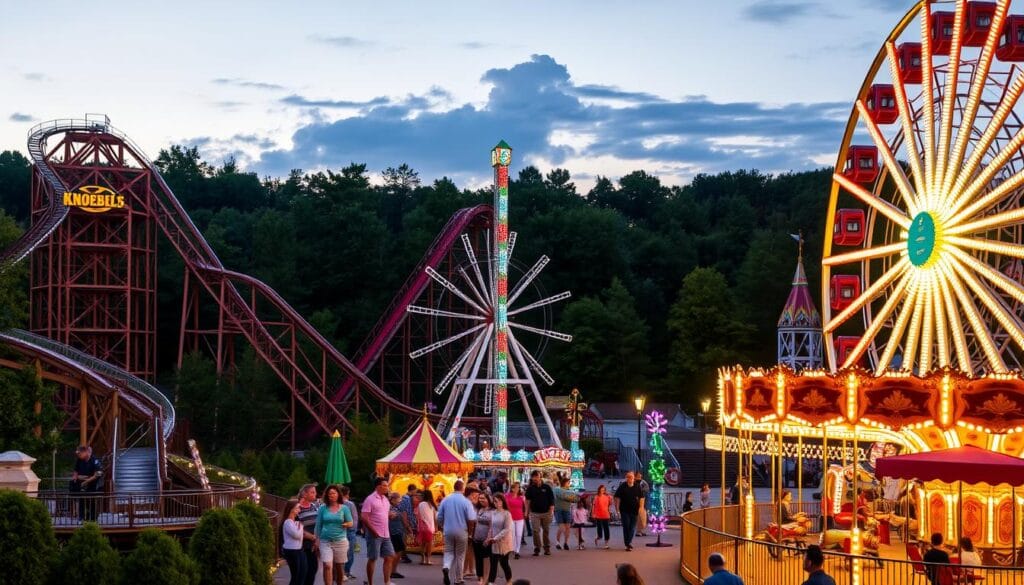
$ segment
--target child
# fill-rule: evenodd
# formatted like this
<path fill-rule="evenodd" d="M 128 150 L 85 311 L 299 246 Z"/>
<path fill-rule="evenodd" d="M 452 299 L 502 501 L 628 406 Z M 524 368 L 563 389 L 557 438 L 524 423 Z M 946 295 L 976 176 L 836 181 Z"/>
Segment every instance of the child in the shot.
<path fill-rule="evenodd" d="M 589 516 L 586 506 L 586 498 L 581 497 L 577 502 L 572 514 L 573 527 L 577 529 L 578 550 L 585 550 L 582 528 L 588 524 Z"/>

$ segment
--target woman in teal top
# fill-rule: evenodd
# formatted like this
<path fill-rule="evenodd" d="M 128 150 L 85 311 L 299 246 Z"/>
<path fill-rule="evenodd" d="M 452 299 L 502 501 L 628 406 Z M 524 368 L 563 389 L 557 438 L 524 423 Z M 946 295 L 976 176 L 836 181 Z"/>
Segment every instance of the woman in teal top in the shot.
<path fill-rule="evenodd" d="M 344 565 L 347 560 L 349 542 L 347 536 L 347 529 L 352 526 L 353 520 L 350 509 L 343 504 L 339 488 L 332 485 L 326 488 L 323 497 L 324 505 L 319 508 L 314 530 L 315 535 L 319 543 L 320 559 L 323 564 L 323 572 L 324 583 L 332 583 L 332 575 L 336 570 L 338 575 L 343 579 L 344 575 Z"/>

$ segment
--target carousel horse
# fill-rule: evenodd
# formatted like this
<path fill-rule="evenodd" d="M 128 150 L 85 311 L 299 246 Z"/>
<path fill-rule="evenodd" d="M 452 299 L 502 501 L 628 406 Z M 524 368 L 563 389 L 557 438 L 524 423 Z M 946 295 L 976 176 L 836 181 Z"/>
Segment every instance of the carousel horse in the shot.
<path fill-rule="evenodd" d="M 802 538 L 809 532 L 811 520 L 802 514 L 798 514 L 793 517 L 793 521 L 784 523 L 780 525 L 775 522 L 770 522 L 764 531 L 760 532 L 754 539 L 757 540 L 792 547 L 791 553 L 795 555 L 801 554 L 807 545 Z M 769 551 L 770 556 L 775 559 L 779 559 L 779 548 L 770 546 Z"/>
<path fill-rule="evenodd" d="M 840 551 L 846 554 L 850 554 L 851 550 L 852 534 L 850 530 L 838 529 L 829 529 L 821 533 L 819 544 L 822 550 L 829 550 Z M 879 540 L 876 527 L 873 525 L 861 533 L 861 555 L 875 558 L 878 568 L 882 568 L 883 564 L 879 552 Z"/>

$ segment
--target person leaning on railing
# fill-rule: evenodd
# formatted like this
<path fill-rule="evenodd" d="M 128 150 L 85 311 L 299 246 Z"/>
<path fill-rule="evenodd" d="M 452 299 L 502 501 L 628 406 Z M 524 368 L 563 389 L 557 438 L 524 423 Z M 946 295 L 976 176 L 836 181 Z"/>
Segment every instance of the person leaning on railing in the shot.
<path fill-rule="evenodd" d="M 69 488 L 71 493 L 97 493 L 100 488 L 100 481 L 103 475 L 102 465 L 99 459 L 93 456 L 92 447 L 85 445 L 80 445 L 76 451 L 76 460 L 72 477 Z M 97 504 L 93 497 L 80 497 L 79 502 L 79 518 L 83 521 L 95 521 L 97 517 Z"/>

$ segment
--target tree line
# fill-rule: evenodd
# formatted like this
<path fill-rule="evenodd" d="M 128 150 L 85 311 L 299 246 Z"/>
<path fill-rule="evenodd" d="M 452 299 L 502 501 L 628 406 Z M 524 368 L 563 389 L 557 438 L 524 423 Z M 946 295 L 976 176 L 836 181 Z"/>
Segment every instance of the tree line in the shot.
<path fill-rule="evenodd" d="M 716 367 L 736 363 L 769 365 L 775 362 L 777 321 L 790 287 L 798 249 L 788 234 L 802 230 L 807 241 L 806 267 L 813 292 L 819 290 L 817 252 L 821 246 L 830 176 L 828 170 L 770 175 L 749 169 L 696 177 L 685 186 L 669 186 L 643 170 L 616 179 L 600 176 L 586 193 L 578 189 L 565 168 L 544 173 L 527 165 L 510 182 L 510 223 L 518 235 L 515 256 L 529 263 L 544 253 L 552 259 L 541 278 L 546 291 L 572 290 L 572 300 L 556 306 L 553 328 L 575 336 L 571 344 L 549 343 L 542 363 L 556 380 L 555 395 L 578 386 L 588 401 L 616 400 L 635 392 L 692 408 L 714 389 Z M 156 162 L 164 177 L 227 268 L 256 276 L 272 286 L 350 358 L 448 219 L 457 209 L 493 201 L 490 189 L 462 189 L 446 177 L 426 183 L 407 164 L 378 171 L 354 163 L 342 169 L 307 172 L 296 170 L 283 178 L 261 178 L 230 161 L 217 165 L 204 161 L 196 147 L 174 146 L 160 152 Z M 207 357 L 191 355 L 181 373 L 174 372 L 173 351 L 162 351 L 160 365 L 164 382 L 185 381 L 177 398 L 182 415 L 220 444 L 255 445 L 273 426 L 252 423 L 277 418 L 286 398 L 272 373 L 249 352 L 240 356 L 242 383 L 218 381 Z M 0 202 L 9 217 L 0 217 L 0 236 L 28 223 L 29 162 L 15 151 L 0 154 Z M 176 348 L 183 265 L 166 242 L 159 245 L 159 347 Z M 23 322 L 25 312 L 14 308 L 1 315 L 10 325 Z M 14 292 L 0 291 L 18 304 L 25 301 Z"/>

